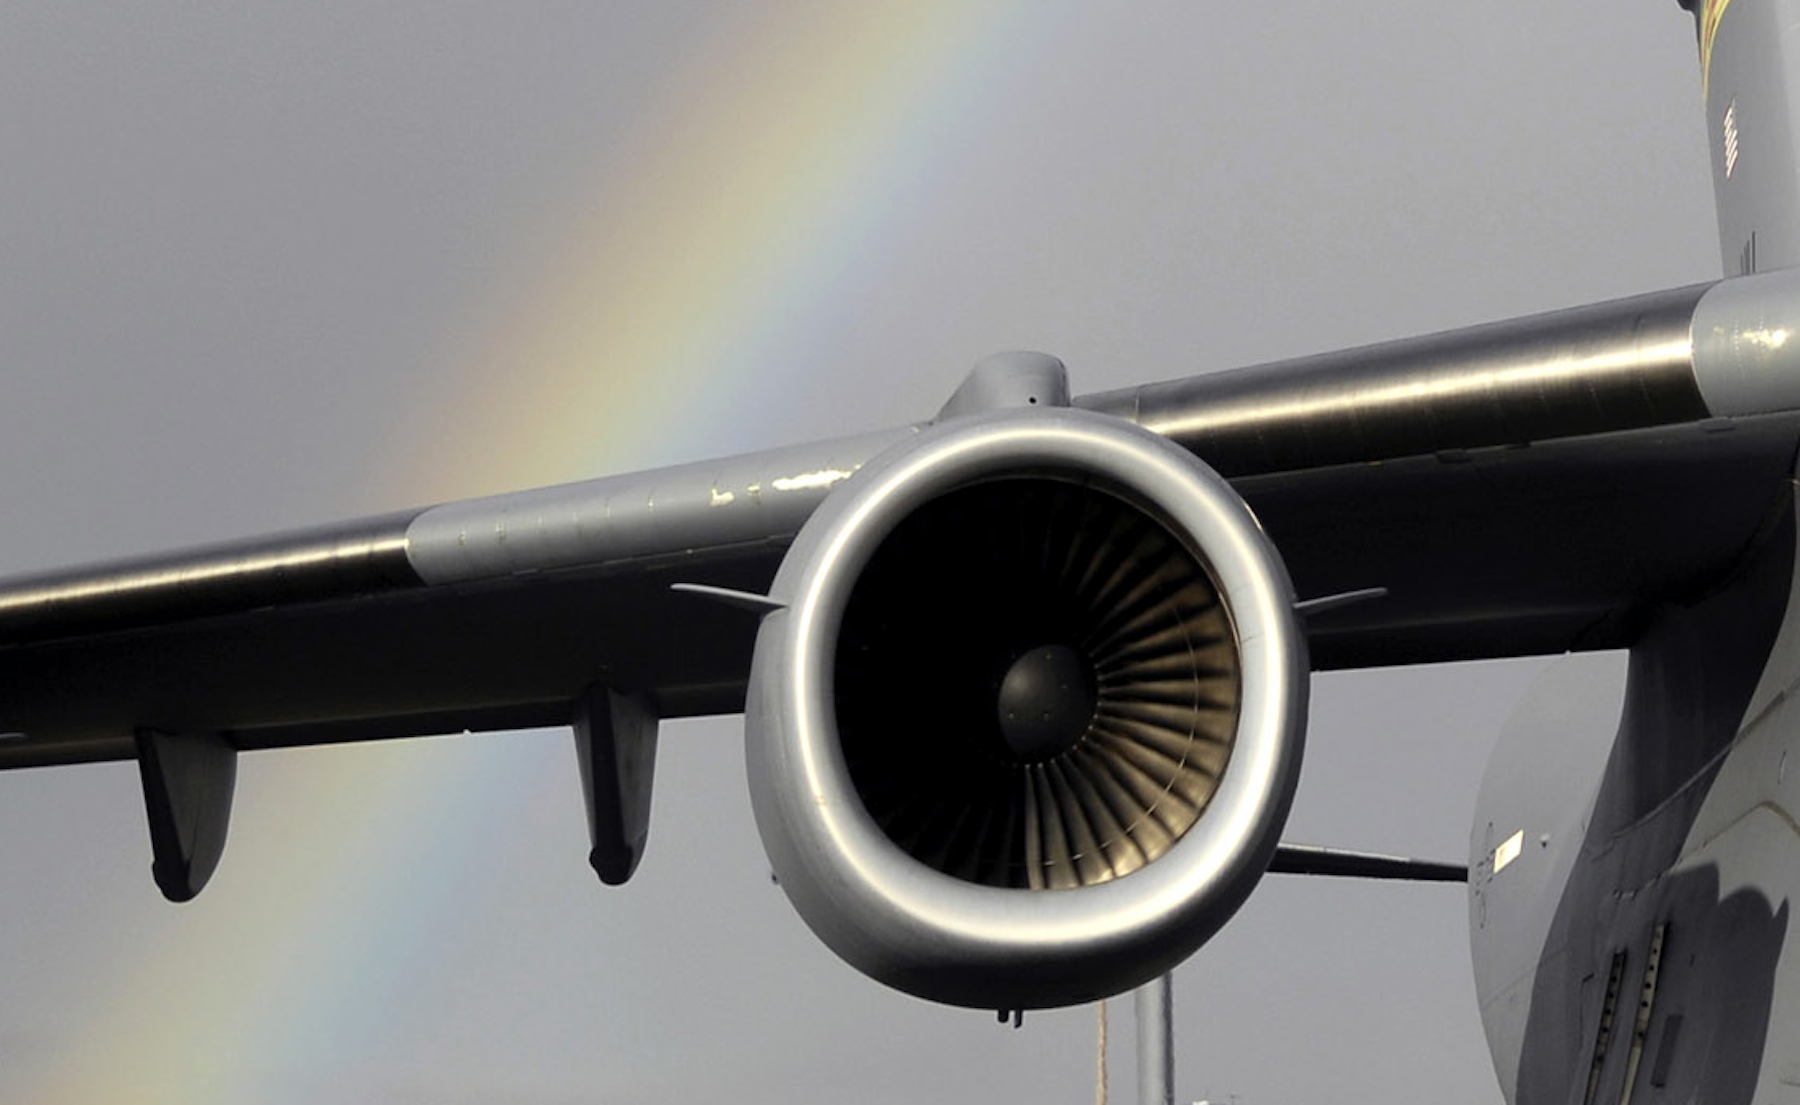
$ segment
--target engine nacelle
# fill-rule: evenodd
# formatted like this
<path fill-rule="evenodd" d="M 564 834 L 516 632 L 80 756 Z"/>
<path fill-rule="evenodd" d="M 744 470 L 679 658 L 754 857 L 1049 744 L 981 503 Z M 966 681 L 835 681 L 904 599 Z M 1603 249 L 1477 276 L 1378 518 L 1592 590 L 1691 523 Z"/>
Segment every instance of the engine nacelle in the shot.
<path fill-rule="evenodd" d="M 1167 440 L 1116 419 L 1076 409 L 1001 411 L 949 420 L 874 459 L 830 495 L 802 529 L 777 575 L 756 646 L 747 711 L 749 775 L 756 820 L 778 880 L 805 921 L 842 958 L 873 978 L 920 997 L 982 1009 L 1040 1008 L 1090 1001 L 1140 985 L 1186 958 L 1231 916 L 1267 868 L 1297 782 L 1310 678 L 1286 570 L 1248 508 L 1221 477 Z"/>

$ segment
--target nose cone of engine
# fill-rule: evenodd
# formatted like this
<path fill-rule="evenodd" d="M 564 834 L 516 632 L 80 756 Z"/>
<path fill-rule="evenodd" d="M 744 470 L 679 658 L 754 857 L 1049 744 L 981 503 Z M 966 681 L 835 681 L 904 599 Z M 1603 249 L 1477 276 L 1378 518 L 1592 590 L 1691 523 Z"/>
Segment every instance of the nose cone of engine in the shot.
<path fill-rule="evenodd" d="M 999 728 L 1008 748 L 1021 762 L 1041 762 L 1055 758 L 1073 748 L 1087 732 L 1093 720 L 1097 699 L 1095 673 L 1087 658 L 1073 646 L 1057 644 L 1030 649 L 1013 661 L 1001 681 L 997 698 Z"/>

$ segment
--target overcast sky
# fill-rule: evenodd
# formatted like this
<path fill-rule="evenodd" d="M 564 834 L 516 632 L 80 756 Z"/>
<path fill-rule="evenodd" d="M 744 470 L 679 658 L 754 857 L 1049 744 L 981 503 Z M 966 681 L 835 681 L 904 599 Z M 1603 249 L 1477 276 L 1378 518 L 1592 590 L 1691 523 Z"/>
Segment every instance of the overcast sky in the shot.
<path fill-rule="evenodd" d="M 1066 359 L 1078 393 L 1527 313 L 1715 277 L 1719 273 L 1691 18 L 1670 2 L 1134 4 L 701 4 L 67 5 L 11 0 L 0 27 L 0 572 L 22 571 L 927 418 L 978 357 L 1005 348 L 1042 348 Z M 246 756 L 228 852 L 205 895 L 175 908 L 154 891 L 135 768 L 123 764 L 0 775 L 0 1100 L 42 1101 L 1091 1101 L 1096 1010 L 1029 1015 L 1022 1031 L 890 993 L 834 960 L 771 887 L 744 793 L 738 720 L 665 727 L 649 853 L 631 886 L 606 890 L 592 877 L 566 733 L 457 738 Z M 1498 1101 L 1469 981 L 1462 892 L 1274 878 L 1177 976 L 1177 1098 L 1277 1102 Z M 1487 749 L 1539 664 L 1523 662 L 1319 677 L 1292 840 L 1460 858 Z M 1113 1098 L 1132 1094 L 1129 1002 L 1113 1002 Z"/>

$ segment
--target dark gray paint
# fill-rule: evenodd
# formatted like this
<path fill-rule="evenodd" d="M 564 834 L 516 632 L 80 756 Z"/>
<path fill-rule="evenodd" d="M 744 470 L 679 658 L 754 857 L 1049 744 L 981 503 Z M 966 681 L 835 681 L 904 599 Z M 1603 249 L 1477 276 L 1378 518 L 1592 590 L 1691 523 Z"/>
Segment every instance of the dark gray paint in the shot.
<path fill-rule="evenodd" d="M 1728 580 L 1644 613 L 1645 628 L 1632 647 L 1623 716 L 1586 820 L 1580 831 L 1540 836 L 1524 778 L 1483 788 L 1471 909 L 1478 991 L 1504 1089 L 1520 1105 L 1573 1100 L 1748 1103 L 1792 1096 L 1796 1028 L 1794 968 L 1785 962 L 1796 888 L 1788 862 L 1796 827 L 1783 781 L 1788 757 L 1799 749 L 1794 722 L 1782 709 L 1795 677 L 1795 529 L 1793 484 L 1783 481 L 1770 514 Z M 1800 264 L 1800 178 L 1796 172 L 1800 4 L 1790 0 L 1738 0 L 1699 7 L 1722 15 L 1709 53 L 1703 33 L 1707 110 L 1721 253 L 1727 272 L 1758 272 Z M 1712 326 L 1705 317 L 1735 294 L 1728 290 L 1695 311 L 1695 355 L 1735 363 L 1700 380 L 1709 410 L 1754 408 L 1766 388 L 1783 386 L 1787 372 L 1774 363 L 1796 335 L 1785 323 Z M 1494 873 L 1495 845 L 1514 824 L 1530 830 L 1520 866 L 1539 865 L 1552 881 L 1535 896 L 1501 907 L 1508 872 Z M 1646 987 L 1649 948 L 1659 926 L 1664 935 L 1642 1058 L 1632 1081 L 1632 1013 Z M 1597 1043 L 1603 993 L 1614 963 L 1621 963 L 1618 1020 L 1603 1053 Z M 1511 739 L 1540 748 L 1549 771 L 1562 760 L 1554 744 L 1569 733 L 1516 731 Z M 1552 910 L 1541 944 L 1520 944 L 1541 930 L 1520 913 Z M 1768 821 L 1777 842 L 1759 844 L 1748 824 Z M 1509 967 L 1534 963 L 1523 978 L 1509 978 Z M 1511 924 L 1489 923 L 1503 907 Z"/>
<path fill-rule="evenodd" d="M 136 731 L 137 756 L 153 853 L 152 875 L 163 895 L 175 903 L 190 900 L 206 885 L 222 856 L 227 837 L 236 777 L 236 750 L 216 733 L 165 733 L 145 728 Z"/>
<path fill-rule="evenodd" d="M 1493 872 L 1494 849 L 1516 825 L 1527 833 L 1520 867 L 1550 860 L 1538 857 L 1540 829 L 1516 787 L 1532 785 L 1529 777 L 1515 777 L 1507 790 L 1485 791 L 1476 822 L 1492 827 L 1478 843 L 1471 915 L 1478 987 L 1491 1033 L 1521 1031 L 1516 1072 L 1502 1072 L 1519 1105 L 1568 1101 L 1586 1086 L 1596 1041 L 1602 994 L 1614 954 L 1625 953 L 1620 1018 L 1603 1061 L 1598 1101 L 1618 1101 L 1624 1078 L 1631 1013 L 1636 1007 L 1652 927 L 1667 923 L 1668 941 L 1650 1026 L 1653 1043 L 1670 1015 L 1684 1017 L 1687 1062 L 1675 1064 L 1667 1088 L 1639 1081 L 1633 1100 L 1685 1101 L 1697 1086 L 1706 1102 L 1748 1102 L 1765 1046 L 1786 1047 L 1786 1034 L 1770 1037 L 1776 962 L 1787 940 L 1788 903 L 1757 891 L 1738 891 L 1721 901 L 1718 874 L 1710 865 L 1673 873 L 1727 753 L 1738 736 L 1786 612 L 1795 554 L 1793 498 L 1787 494 L 1733 579 L 1710 593 L 1660 609 L 1632 651 L 1623 716 L 1584 829 L 1567 842 L 1545 833 L 1542 844 L 1577 849 L 1565 882 L 1525 909 L 1554 909 L 1541 947 L 1522 951 L 1512 945 L 1531 932 L 1515 906 L 1504 922 L 1489 923 L 1488 898 L 1527 890 L 1508 886 L 1517 873 Z M 1574 733 L 1522 730 L 1511 737 L 1530 745 L 1543 771 L 1562 771 Z M 1514 962 L 1536 963 L 1534 975 L 1514 982 L 1496 968 Z M 1504 1004 L 1522 1000 L 1529 1010 L 1522 1026 L 1513 1025 Z M 1497 1058 L 1513 1053 L 1512 1042 L 1495 1041 Z"/>
<path fill-rule="evenodd" d="M 643 858 L 648 836 L 659 721 L 643 697 L 624 694 L 596 685 L 581 696 L 573 720 L 573 734 L 590 839 L 589 863 L 604 884 L 621 885 L 627 881 Z"/>

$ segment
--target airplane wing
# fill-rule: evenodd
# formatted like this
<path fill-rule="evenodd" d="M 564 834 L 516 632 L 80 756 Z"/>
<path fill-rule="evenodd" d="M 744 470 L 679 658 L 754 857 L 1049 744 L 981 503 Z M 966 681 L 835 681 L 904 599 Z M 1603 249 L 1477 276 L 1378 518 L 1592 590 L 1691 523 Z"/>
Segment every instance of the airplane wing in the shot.
<path fill-rule="evenodd" d="M 906 431 L 765 454 L 457 503 L 152 558 L 11 581 L 0 594 L 0 623 L 9 651 L 0 767 L 134 758 L 136 729 L 229 733 L 235 748 L 254 748 L 567 723 L 582 689 L 597 682 L 650 695 L 663 718 L 740 711 L 755 622 L 740 612 L 669 589 L 680 582 L 754 590 L 767 585 L 790 539 L 833 482 Z"/>
<path fill-rule="evenodd" d="M 1647 609 L 1703 588 L 1742 553 L 1778 499 L 1794 453 L 1800 388 L 1774 371 L 1793 356 L 1766 335 L 1800 324 L 1800 280 L 1778 274 L 1686 288 L 1464 330 L 1082 397 L 1074 405 L 1140 425 L 1181 445 L 1232 482 L 1273 538 L 1301 600 L 1380 586 L 1386 595 L 1320 616 L 1307 626 L 1314 667 L 1329 669 L 1626 646 Z M 0 581 L 0 633 L 7 676 L 0 686 L 0 768 L 135 758 L 134 731 L 221 732 L 239 749 L 567 723 L 585 687 L 598 683 L 646 696 L 660 718 L 741 712 L 757 622 L 742 610 L 673 587 L 683 583 L 763 595 L 795 534 L 821 501 L 869 459 L 919 433 L 915 426 L 769 452 L 467 501 L 147 558 Z M 1742 379 L 1752 371 L 1772 379 L 1759 393 Z"/>
<path fill-rule="evenodd" d="M 1038 354 L 984 361 L 933 422 L 753 455 L 441 505 L 349 523 L 0 583 L 0 768 L 136 758 L 144 779 L 159 886 L 173 899 L 198 893 L 223 847 L 236 752 L 308 744 L 560 724 L 576 727 L 598 872 L 619 883 L 642 854 L 657 719 L 748 710 L 758 822 L 785 890 L 818 934 L 867 974 L 926 997 L 989 1008 L 1064 1004 L 1127 988 L 1179 961 L 1227 918 L 1270 864 L 1296 777 L 1307 670 L 1628 646 L 1658 607 L 1704 594 L 1738 563 L 1785 505 L 1800 426 L 1800 277 L 1776 272 L 1441 334 L 1070 399 L 1060 363 Z M 999 731 L 961 761 L 931 712 L 981 635 L 959 613 L 1023 574 L 1067 581 L 1093 610 L 1015 597 L 1001 620 L 1046 638 L 999 641 Z M 991 496 L 940 510 L 953 491 L 1046 473 L 1104 497 L 1021 487 L 1046 513 L 1005 538 L 990 520 L 1014 507 Z M 935 567 L 932 582 L 900 603 L 861 597 L 853 576 L 905 571 L 909 558 Z M 1026 560 L 959 582 L 972 543 L 1020 546 Z M 1049 896 L 1028 923 L 1011 893 L 1063 887 L 1094 893 Z M 821 656 L 816 625 L 842 629 L 855 655 Z M 834 726 L 867 726 L 879 739 L 820 743 Z M 900 552 L 870 550 L 908 526 Z"/>

